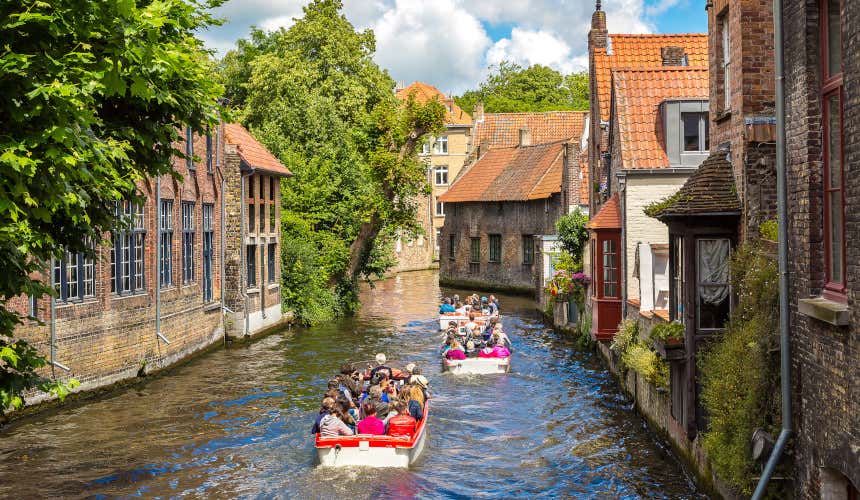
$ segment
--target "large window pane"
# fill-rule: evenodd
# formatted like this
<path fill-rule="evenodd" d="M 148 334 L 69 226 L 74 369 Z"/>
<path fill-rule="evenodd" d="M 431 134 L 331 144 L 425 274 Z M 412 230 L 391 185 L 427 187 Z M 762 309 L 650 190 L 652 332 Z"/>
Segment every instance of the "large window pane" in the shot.
<path fill-rule="evenodd" d="M 841 23 L 840 0 L 827 0 L 827 55 L 828 75 L 835 75 L 842 72 L 841 32 Z"/>
<path fill-rule="evenodd" d="M 700 150 L 700 130 L 699 126 L 701 121 L 701 113 L 681 113 L 683 125 L 684 143 L 684 151 L 693 152 Z"/>
<path fill-rule="evenodd" d="M 724 238 L 719 239 L 698 239 L 697 244 L 697 256 L 698 298 L 697 303 L 699 323 L 699 329 L 718 329 L 723 328 L 729 316 L 730 310 L 730 269 L 729 265 L 730 249 L 730 241 Z"/>

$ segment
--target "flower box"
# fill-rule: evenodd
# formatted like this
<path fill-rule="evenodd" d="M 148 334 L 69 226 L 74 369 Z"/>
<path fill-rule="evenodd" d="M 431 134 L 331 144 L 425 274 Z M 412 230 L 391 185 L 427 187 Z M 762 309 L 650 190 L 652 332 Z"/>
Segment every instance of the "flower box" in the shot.
<path fill-rule="evenodd" d="M 682 360 L 686 358 L 686 352 L 684 339 L 671 338 L 663 340 L 665 339 L 654 338 L 653 341 L 654 348 L 658 355 L 669 361 L 676 360 Z"/>

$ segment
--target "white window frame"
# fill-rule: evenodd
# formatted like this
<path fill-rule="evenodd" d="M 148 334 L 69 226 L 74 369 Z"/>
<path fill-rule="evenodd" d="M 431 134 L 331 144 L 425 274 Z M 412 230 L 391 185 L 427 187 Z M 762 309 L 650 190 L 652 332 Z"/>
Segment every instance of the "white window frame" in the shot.
<path fill-rule="evenodd" d="M 726 11 L 720 19 L 722 50 L 723 87 L 724 93 L 724 111 L 731 111 L 731 43 L 728 18 L 728 11 Z"/>
<path fill-rule="evenodd" d="M 444 202 L 438 201 L 438 198 L 435 205 L 435 215 L 438 217 L 445 217 Z"/>
<path fill-rule="evenodd" d="M 449 180 L 449 169 L 448 165 L 441 165 L 437 166 L 434 166 L 434 180 L 436 186 L 445 186 L 449 185 L 448 178 Z M 444 178 L 440 180 L 443 175 Z"/>
<path fill-rule="evenodd" d="M 448 145 L 448 135 L 442 135 L 437 137 L 434 143 L 434 154 L 442 154 L 447 155 L 449 150 Z"/>

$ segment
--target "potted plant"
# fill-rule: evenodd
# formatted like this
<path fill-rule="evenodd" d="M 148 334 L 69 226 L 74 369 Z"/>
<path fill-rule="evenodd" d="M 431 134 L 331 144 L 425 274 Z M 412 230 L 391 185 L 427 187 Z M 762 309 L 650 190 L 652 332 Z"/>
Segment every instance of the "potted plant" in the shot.
<path fill-rule="evenodd" d="M 661 323 L 653 327 L 649 335 L 654 345 L 655 350 L 662 356 L 667 359 L 681 359 L 685 356 L 684 347 L 685 328 L 684 324 L 676 321 L 666 323 Z"/>

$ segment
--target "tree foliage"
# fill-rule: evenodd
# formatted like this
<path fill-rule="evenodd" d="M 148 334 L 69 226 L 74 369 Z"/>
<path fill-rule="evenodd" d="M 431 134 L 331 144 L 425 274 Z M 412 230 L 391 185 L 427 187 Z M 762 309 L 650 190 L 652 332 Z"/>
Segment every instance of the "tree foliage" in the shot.
<path fill-rule="evenodd" d="M 309 257 L 306 246 L 285 247 L 285 263 L 299 262 L 294 252 L 303 249 L 302 271 L 289 264 L 283 274 L 285 301 L 307 323 L 326 316 L 319 309 L 306 307 L 312 297 L 328 297 L 334 286 L 336 301 L 325 299 L 320 304 L 338 304 L 338 311 L 350 308 L 356 278 L 382 274 L 392 264 L 390 243 L 398 233 L 417 233 L 416 196 L 426 193 L 426 174 L 414 151 L 426 134 L 441 130 L 445 110 L 441 102 L 398 102 L 393 94 L 394 80 L 373 61 L 375 38 L 371 30 L 357 32 L 343 15 L 341 0 L 315 0 L 304 8 L 304 15 L 289 28 L 269 33 L 255 30 L 221 61 L 221 76 L 244 121 L 261 141 L 296 174 L 283 184 L 283 238 L 312 242 L 316 254 Z M 316 269 L 321 278 L 307 281 L 305 269 Z M 303 317 L 302 310 L 317 310 Z M 300 292 L 286 292 L 292 288 L 305 290 Z"/>
<path fill-rule="evenodd" d="M 492 67 L 487 79 L 479 85 L 479 89 L 466 91 L 460 96 L 455 98 L 456 103 L 466 111 L 472 113 L 477 102 L 483 102 L 485 112 L 491 113 L 512 112 L 538 112 L 560 110 L 587 110 L 589 105 L 588 74 L 584 72 L 565 75 L 547 66 L 535 65 L 525 68 L 514 63 L 504 61 L 497 66 Z"/>
<path fill-rule="evenodd" d="M 581 266 L 583 249 L 588 239 L 588 233 L 586 227 L 588 220 L 588 215 L 578 208 L 573 211 L 560 217 L 556 222 L 556 229 L 564 251 L 576 260 Z"/>
<path fill-rule="evenodd" d="M 24 341 L 11 339 L 13 328 L 23 320 L 8 305 L 10 299 L 22 294 L 37 296 L 53 292 L 37 279 L 51 257 L 61 257 L 63 248 L 75 252 L 86 251 L 86 241 L 100 241 L 100 235 L 115 226 L 114 201 L 137 198 L 137 184 L 145 175 L 176 174 L 172 169 L 173 143 L 179 140 L 177 126 L 187 124 L 199 132 L 218 117 L 216 98 L 222 93 L 195 32 L 215 22 L 204 8 L 215 4 L 184 0 L 92 2 L 83 0 L 22 1 L 0 3 L 0 64 L 3 74 L 0 83 L 0 238 L 0 353 L 0 410 L 23 404 L 21 394 L 34 385 L 62 396 L 66 389 L 43 378 L 35 372 L 46 360 Z"/>

